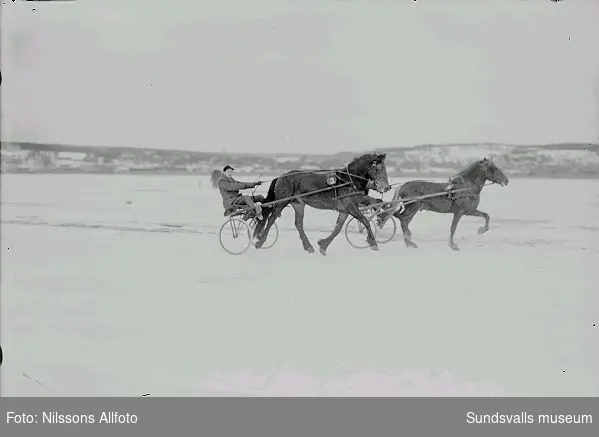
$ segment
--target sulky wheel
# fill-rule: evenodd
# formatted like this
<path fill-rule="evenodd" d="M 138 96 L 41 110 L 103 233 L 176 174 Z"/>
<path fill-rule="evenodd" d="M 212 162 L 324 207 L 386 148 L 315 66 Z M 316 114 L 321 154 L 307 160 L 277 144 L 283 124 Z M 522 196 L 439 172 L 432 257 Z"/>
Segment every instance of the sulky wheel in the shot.
<path fill-rule="evenodd" d="M 397 221 L 393 215 L 385 223 L 382 228 L 377 226 L 377 218 L 373 217 L 371 221 L 373 227 L 376 228 L 376 233 L 375 238 L 378 243 L 383 244 L 390 242 L 395 236 L 397 231 Z"/>
<path fill-rule="evenodd" d="M 239 218 L 231 218 L 222 225 L 219 232 L 219 240 L 222 248 L 230 254 L 235 255 L 240 255 L 246 252 L 251 245 L 251 236 L 250 229 L 247 223 Z"/>
<path fill-rule="evenodd" d="M 347 223 L 345 227 L 345 234 L 346 238 L 350 245 L 354 247 L 359 249 L 368 248 L 369 246 L 367 239 L 368 234 L 364 225 L 360 222 L 353 216 Z M 371 228 L 375 236 L 375 240 L 377 237 L 377 231 L 376 224 L 370 221 Z"/>

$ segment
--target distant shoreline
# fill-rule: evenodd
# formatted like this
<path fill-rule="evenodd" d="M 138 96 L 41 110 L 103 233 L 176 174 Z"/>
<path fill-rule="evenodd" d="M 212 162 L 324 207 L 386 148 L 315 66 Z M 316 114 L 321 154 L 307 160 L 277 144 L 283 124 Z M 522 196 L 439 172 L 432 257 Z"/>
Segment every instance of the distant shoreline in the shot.
<path fill-rule="evenodd" d="M 227 163 L 237 167 L 237 174 L 240 179 L 257 177 L 261 179 L 271 179 L 293 169 L 326 168 L 341 168 L 358 153 L 342 152 L 325 155 L 285 154 L 280 156 L 272 154 L 242 154 L 156 149 L 79 146 L 39 143 L 1 142 L 2 162 L 0 174 L 65 174 L 181 176 L 206 177 L 215 169 L 220 169 Z M 508 177 L 526 179 L 571 179 L 592 180 L 599 179 L 599 144 L 579 143 L 563 143 L 521 147 L 505 144 L 474 143 L 470 144 L 423 145 L 410 147 L 377 149 L 375 153 L 389 153 L 387 168 L 390 177 L 404 179 L 441 179 L 448 178 L 466 167 L 479 156 L 493 156 L 505 160 L 501 165 Z"/>
<path fill-rule="evenodd" d="M 211 173 L 207 172 L 169 171 L 141 171 L 119 172 L 93 171 L 61 171 L 57 170 L 45 171 L 41 170 L 31 171 L 24 170 L 22 171 L 4 171 L 0 172 L 0 176 L 5 175 L 94 175 L 117 176 L 177 176 L 200 177 L 210 177 Z M 561 175 L 547 174 L 508 174 L 509 178 L 522 179 L 582 179 L 595 180 L 599 179 L 599 174 L 595 175 L 591 174 L 565 174 Z M 449 178 L 456 173 L 395 173 L 388 176 L 394 178 L 409 178 L 413 179 L 432 178 Z M 270 179 L 275 178 L 288 171 L 288 169 L 279 173 L 264 173 L 260 175 L 261 179 Z M 237 173 L 236 178 L 241 179 L 247 176 L 255 178 L 257 173 Z"/>

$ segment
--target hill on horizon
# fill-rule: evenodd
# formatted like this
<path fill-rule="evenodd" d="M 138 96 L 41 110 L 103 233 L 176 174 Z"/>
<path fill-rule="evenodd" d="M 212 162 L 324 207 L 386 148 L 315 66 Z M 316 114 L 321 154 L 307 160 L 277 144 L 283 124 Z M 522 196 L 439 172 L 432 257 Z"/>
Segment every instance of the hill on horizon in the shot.
<path fill-rule="evenodd" d="M 300 151 L 296 152 L 284 152 L 280 153 L 270 152 L 231 152 L 207 151 L 184 149 L 166 149 L 126 146 L 86 145 L 76 145 L 55 143 L 2 141 L 2 145 L 12 145 L 19 146 L 22 150 L 64 152 L 92 152 L 96 151 L 111 152 L 153 152 L 163 154 L 187 154 L 195 156 L 214 156 L 218 155 L 237 156 L 296 156 L 300 155 L 310 157 L 329 156 L 333 157 L 342 156 L 354 156 L 372 151 L 381 153 L 404 152 L 441 148 L 486 147 L 498 148 L 531 150 L 536 149 L 561 150 L 588 150 L 599 151 L 599 143 L 588 143 L 578 142 L 524 145 L 516 144 L 487 142 L 481 143 L 454 143 L 420 144 L 404 147 L 393 146 L 370 148 L 366 148 L 362 151 L 344 151 L 314 154 L 305 154 Z"/>
<path fill-rule="evenodd" d="M 484 157 L 496 159 L 500 166 L 514 175 L 553 177 L 599 177 L 599 144 L 579 143 L 561 143 L 541 145 L 517 145 L 496 143 L 426 144 L 407 147 L 386 147 L 354 152 L 345 151 L 325 154 L 281 153 L 235 153 L 111 146 L 85 146 L 22 142 L 3 142 L 2 147 L 2 173 L 21 172 L 120 173 L 188 173 L 206 174 L 227 164 L 231 164 L 241 173 L 278 174 L 295 169 L 305 170 L 342 167 L 359 154 L 370 152 L 387 153 L 387 170 L 390 175 L 451 175 L 475 160 Z"/>

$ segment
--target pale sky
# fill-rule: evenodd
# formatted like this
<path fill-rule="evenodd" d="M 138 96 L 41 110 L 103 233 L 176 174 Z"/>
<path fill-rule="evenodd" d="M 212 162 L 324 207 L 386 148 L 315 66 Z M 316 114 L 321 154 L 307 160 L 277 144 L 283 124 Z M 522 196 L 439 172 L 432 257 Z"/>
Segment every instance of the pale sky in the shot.
<path fill-rule="evenodd" d="M 54 142 L 70 144 L 170 148 L 211 151 L 324 153 L 432 143 L 501 142 L 521 144 L 599 141 L 599 0 L 564 0 L 558 4 L 544 0 L 293 0 L 82 0 L 72 3 L 10 3 L 2 5 L 2 140 Z"/>

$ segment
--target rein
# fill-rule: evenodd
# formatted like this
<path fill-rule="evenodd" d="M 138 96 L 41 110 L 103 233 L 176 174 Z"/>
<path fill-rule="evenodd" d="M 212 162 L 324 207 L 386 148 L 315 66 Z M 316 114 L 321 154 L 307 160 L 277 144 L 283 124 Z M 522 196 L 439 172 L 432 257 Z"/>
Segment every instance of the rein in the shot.
<path fill-rule="evenodd" d="M 322 192 L 349 185 L 351 183 L 347 182 L 340 185 L 322 188 L 322 189 L 315 190 L 305 193 L 286 197 L 286 198 L 276 200 L 269 202 L 263 203 L 262 206 L 270 206 L 284 201 L 312 195 Z M 243 210 L 254 209 L 251 207 L 247 207 Z"/>
<path fill-rule="evenodd" d="M 277 179 L 280 179 L 284 177 L 301 174 L 314 173 L 332 173 L 332 172 L 336 173 L 347 174 L 350 178 L 351 183 L 355 188 L 355 184 L 351 180 L 352 177 L 358 179 L 366 180 L 367 181 L 371 181 L 371 179 L 354 174 L 350 172 L 347 167 L 341 168 L 343 169 L 335 168 L 320 170 L 309 170 L 299 171 L 274 177 L 270 179 L 263 180 L 262 182 L 271 182 Z"/>
<path fill-rule="evenodd" d="M 286 198 L 276 200 L 269 202 L 262 203 L 262 206 L 269 206 L 289 200 L 308 196 L 327 191 L 337 190 L 339 188 L 350 186 L 354 189 L 354 192 L 349 193 L 339 196 L 334 196 L 332 200 L 337 200 L 343 198 L 353 196 L 362 193 L 362 191 L 358 190 L 352 178 L 363 179 L 361 180 L 371 181 L 371 179 L 367 178 L 351 173 L 347 167 L 342 169 L 316 170 L 309 170 L 301 172 L 296 172 L 271 179 L 270 181 L 277 179 L 284 176 L 290 176 L 299 174 L 314 173 L 340 173 L 348 176 L 351 181 L 348 182 L 341 180 L 342 183 L 329 186 L 316 190 L 301 194 L 286 197 Z M 253 207 L 244 207 L 238 208 L 238 212 L 242 213 L 245 211 L 253 209 Z"/>
<path fill-rule="evenodd" d="M 352 177 L 358 179 L 364 180 L 368 182 L 374 182 L 371 178 L 363 177 L 364 176 L 359 176 L 350 172 L 348 167 L 346 167 L 340 170 L 335 170 L 335 174 L 336 173 L 346 174 L 349 178 L 349 182 L 354 190 L 359 191 Z"/>

